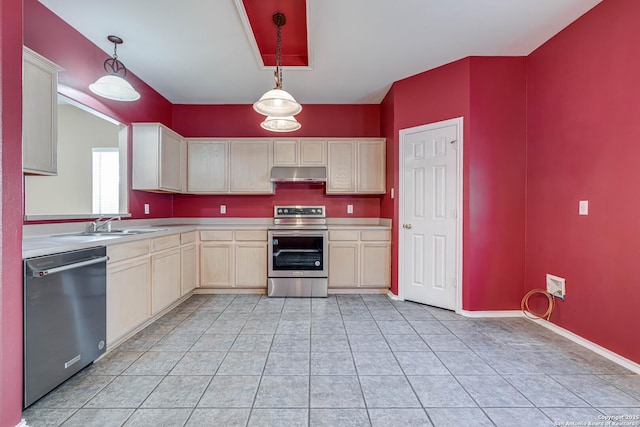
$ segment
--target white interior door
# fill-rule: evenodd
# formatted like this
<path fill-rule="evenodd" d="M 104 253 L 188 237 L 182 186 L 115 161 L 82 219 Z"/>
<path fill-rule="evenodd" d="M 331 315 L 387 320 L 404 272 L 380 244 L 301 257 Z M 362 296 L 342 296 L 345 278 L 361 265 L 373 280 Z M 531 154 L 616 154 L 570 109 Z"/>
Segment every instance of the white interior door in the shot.
<path fill-rule="evenodd" d="M 458 309 L 457 278 L 459 245 L 462 246 L 458 234 L 459 203 L 458 198 L 458 165 L 462 119 L 456 119 L 401 131 L 401 171 L 402 175 L 400 196 L 401 210 L 401 251 L 399 265 L 401 272 L 401 296 L 404 299 L 452 310 Z"/>

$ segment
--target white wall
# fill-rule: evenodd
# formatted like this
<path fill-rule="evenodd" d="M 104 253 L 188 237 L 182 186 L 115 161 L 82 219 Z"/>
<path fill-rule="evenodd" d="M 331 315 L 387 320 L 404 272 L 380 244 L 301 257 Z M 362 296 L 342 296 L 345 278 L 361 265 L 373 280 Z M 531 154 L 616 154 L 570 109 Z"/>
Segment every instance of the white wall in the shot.
<path fill-rule="evenodd" d="M 119 137 L 119 126 L 69 104 L 60 104 L 58 108 L 58 176 L 25 176 L 25 193 L 26 215 L 34 215 L 88 214 L 92 213 L 92 147 L 118 147 Z"/>

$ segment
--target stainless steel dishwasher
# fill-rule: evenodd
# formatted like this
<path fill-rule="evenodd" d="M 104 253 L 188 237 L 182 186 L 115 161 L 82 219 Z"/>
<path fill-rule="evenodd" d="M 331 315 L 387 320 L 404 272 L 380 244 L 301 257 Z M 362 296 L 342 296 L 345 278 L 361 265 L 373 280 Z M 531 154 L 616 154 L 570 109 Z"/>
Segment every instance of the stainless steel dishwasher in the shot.
<path fill-rule="evenodd" d="M 96 359 L 105 352 L 106 332 L 106 247 L 96 247 L 34 258 L 24 259 L 24 408 L 30 405 Z"/>

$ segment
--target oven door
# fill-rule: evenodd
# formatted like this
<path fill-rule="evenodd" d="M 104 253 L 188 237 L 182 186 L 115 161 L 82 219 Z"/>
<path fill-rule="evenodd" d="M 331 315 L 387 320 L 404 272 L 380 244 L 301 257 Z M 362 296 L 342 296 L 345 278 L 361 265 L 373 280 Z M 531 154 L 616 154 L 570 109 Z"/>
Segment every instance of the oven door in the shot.
<path fill-rule="evenodd" d="M 324 230 L 306 230 L 302 229 L 288 230 L 269 230 L 268 277 L 328 277 L 328 232 Z"/>

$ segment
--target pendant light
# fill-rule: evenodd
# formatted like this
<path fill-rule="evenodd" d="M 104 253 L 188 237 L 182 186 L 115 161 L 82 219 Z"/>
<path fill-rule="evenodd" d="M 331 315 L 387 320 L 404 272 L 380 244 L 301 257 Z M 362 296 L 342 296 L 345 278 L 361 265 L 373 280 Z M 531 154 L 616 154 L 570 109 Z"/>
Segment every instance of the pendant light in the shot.
<path fill-rule="evenodd" d="M 105 98 L 118 101 L 135 101 L 140 99 L 140 95 L 124 78 L 127 72 L 126 68 L 122 62 L 118 60 L 117 53 L 117 45 L 122 44 L 123 40 L 119 37 L 110 34 L 107 39 L 114 44 L 114 54 L 112 58 L 105 60 L 103 67 L 108 74 L 100 78 L 94 83 L 88 86 L 93 93 Z"/>
<path fill-rule="evenodd" d="M 297 122 L 293 116 L 297 114 L 302 110 L 302 106 L 287 92 L 282 87 L 282 50 L 281 27 L 286 24 L 286 18 L 284 14 L 276 12 L 273 16 L 273 21 L 277 28 L 276 61 L 276 67 L 274 72 L 275 82 L 275 88 L 266 92 L 253 106 L 255 111 L 268 117 L 261 125 L 265 129 L 278 132 L 294 131 L 298 129 L 302 126 Z"/>
<path fill-rule="evenodd" d="M 297 130 L 301 128 L 301 124 L 292 116 L 280 117 L 275 117 L 269 116 L 261 123 L 261 127 L 264 129 L 275 132 L 289 132 Z"/>

